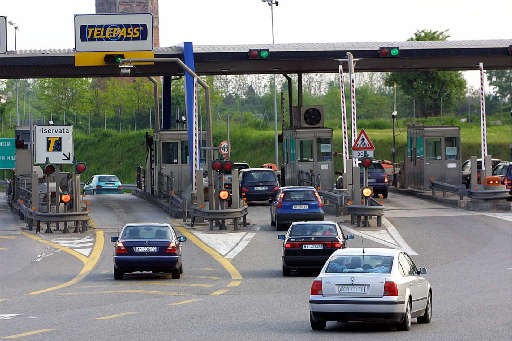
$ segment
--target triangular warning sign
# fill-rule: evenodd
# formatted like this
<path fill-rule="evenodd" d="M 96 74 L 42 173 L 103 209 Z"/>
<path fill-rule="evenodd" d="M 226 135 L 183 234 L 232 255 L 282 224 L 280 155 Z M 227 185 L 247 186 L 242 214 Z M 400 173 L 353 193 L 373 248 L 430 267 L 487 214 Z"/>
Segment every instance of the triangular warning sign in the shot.
<path fill-rule="evenodd" d="M 361 129 L 361 130 L 355 141 L 353 147 L 352 145 L 352 150 L 361 151 L 366 151 L 375 150 L 375 147 L 364 130 L 365 129 Z"/>

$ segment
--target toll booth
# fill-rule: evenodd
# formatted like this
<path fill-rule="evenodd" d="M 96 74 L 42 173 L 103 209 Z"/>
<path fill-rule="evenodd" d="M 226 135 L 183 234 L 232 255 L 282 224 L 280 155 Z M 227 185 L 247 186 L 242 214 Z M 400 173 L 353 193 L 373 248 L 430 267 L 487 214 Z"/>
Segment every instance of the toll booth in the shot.
<path fill-rule="evenodd" d="M 323 190 L 328 190 L 333 188 L 334 184 L 334 171 L 332 141 L 333 141 L 333 131 L 329 128 L 310 128 L 302 129 L 298 128 L 296 129 L 283 130 L 283 141 L 284 185 L 305 185 L 318 187 Z"/>
<path fill-rule="evenodd" d="M 160 196 L 166 197 L 173 193 L 179 194 L 191 192 L 192 184 L 191 163 L 189 159 L 189 144 L 188 131 L 184 130 L 161 130 L 155 133 L 154 140 L 156 151 L 155 159 L 156 180 L 154 184 L 156 193 Z M 206 131 L 199 134 L 201 147 L 205 145 L 206 137 Z M 204 150 L 201 149 L 201 164 L 204 164 Z M 146 174 L 151 174 L 150 170 L 146 170 Z"/>
<path fill-rule="evenodd" d="M 406 157 L 401 172 L 401 187 L 422 190 L 431 190 L 431 180 L 457 185 L 461 185 L 461 151 L 460 128 L 455 126 L 409 126 L 408 128 Z"/>

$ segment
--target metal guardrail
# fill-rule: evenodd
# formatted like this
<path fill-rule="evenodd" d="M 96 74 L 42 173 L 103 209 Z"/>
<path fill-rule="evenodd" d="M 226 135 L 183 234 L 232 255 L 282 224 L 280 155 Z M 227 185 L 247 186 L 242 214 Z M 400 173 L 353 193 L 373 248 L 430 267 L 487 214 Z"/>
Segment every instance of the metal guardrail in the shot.
<path fill-rule="evenodd" d="M 380 227 L 382 224 L 382 217 L 384 214 L 384 206 L 379 203 L 373 198 L 368 198 L 368 205 L 348 205 L 346 208 L 351 217 L 351 224 L 357 224 L 357 226 L 361 226 L 361 222 L 365 227 L 369 227 L 369 221 L 371 217 L 376 217 L 377 223 L 377 227 Z"/>
<path fill-rule="evenodd" d="M 246 205 L 240 208 L 236 208 L 217 210 L 201 209 L 196 207 L 192 207 L 190 211 L 191 217 L 191 226 L 194 226 L 195 220 L 197 218 L 201 218 L 205 219 L 209 221 L 209 229 L 213 231 L 213 225 L 216 220 L 219 224 L 220 222 L 221 229 L 225 229 L 225 220 L 232 219 L 233 221 L 234 230 L 238 230 L 238 222 L 241 217 L 242 219 L 243 227 L 247 226 L 247 222 L 246 217 L 248 213 L 248 209 Z"/>
<path fill-rule="evenodd" d="M 459 195 L 459 199 L 462 200 L 464 195 L 467 195 L 467 190 L 465 186 L 461 184 L 462 185 L 454 185 L 442 182 L 436 181 L 431 181 L 432 196 L 436 196 L 436 191 L 444 192 L 443 193 L 444 196 L 447 192 L 450 193 L 455 193 Z"/>
<path fill-rule="evenodd" d="M 464 196 L 477 200 L 497 200 L 510 198 L 509 190 L 505 188 L 493 189 L 486 188 L 485 186 L 481 186 L 481 188 L 475 189 L 468 189 L 463 185 L 454 185 L 442 182 L 436 181 L 431 181 L 432 195 L 435 197 L 436 191 L 440 191 L 444 194 L 448 192 L 451 193 L 455 193 L 459 195 L 459 199 L 462 200 Z"/>
<path fill-rule="evenodd" d="M 335 212 L 335 216 L 339 216 L 344 214 L 345 209 L 348 199 L 350 196 L 348 190 L 344 189 L 337 189 L 333 192 L 329 191 L 319 191 L 320 196 L 323 198 L 325 207 L 329 207 L 334 204 Z"/>
<path fill-rule="evenodd" d="M 497 200 L 510 198 L 511 196 L 508 189 L 503 189 L 493 190 L 486 189 L 482 190 L 468 190 L 467 192 L 469 197 L 473 199 L 484 200 Z"/>
<path fill-rule="evenodd" d="M 49 213 L 41 212 L 32 209 L 24 205 L 25 204 L 19 201 L 18 208 L 21 216 L 24 218 L 29 230 L 33 230 L 33 226 L 36 225 L 36 233 L 40 232 L 41 228 L 41 223 L 46 223 L 46 228 L 45 233 L 53 233 L 50 223 L 54 223 L 56 227 L 56 230 L 60 230 L 60 224 L 63 224 L 62 233 L 70 233 L 68 226 L 69 223 L 73 224 L 75 233 L 87 231 L 88 228 L 89 216 L 87 211 L 77 212 L 71 212 Z"/>

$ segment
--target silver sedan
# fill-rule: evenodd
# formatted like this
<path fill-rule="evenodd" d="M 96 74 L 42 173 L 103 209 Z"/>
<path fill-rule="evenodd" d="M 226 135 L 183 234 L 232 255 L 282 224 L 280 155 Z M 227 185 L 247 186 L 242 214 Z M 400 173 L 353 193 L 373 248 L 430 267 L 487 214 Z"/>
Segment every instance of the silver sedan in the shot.
<path fill-rule="evenodd" d="M 409 330 L 411 326 L 411 320 L 416 317 L 418 323 L 430 323 L 432 316 L 432 289 L 428 280 L 420 275 L 426 274 L 426 268 L 417 268 L 410 256 L 401 250 L 381 248 L 348 248 L 335 251 L 328 259 L 317 278 L 312 283 L 310 294 L 310 321 L 312 330 L 320 330 L 326 328 L 326 321 L 340 321 L 349 322 L 353 321 L 390 322 L 396 325 L 399 330 Z"/>

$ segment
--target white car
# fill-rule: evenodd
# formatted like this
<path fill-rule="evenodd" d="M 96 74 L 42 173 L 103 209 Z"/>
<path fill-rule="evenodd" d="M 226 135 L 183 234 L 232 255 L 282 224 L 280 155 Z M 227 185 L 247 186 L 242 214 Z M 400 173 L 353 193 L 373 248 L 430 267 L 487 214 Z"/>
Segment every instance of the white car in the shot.
<path fill-rule="evenodd" d="M 378 322 L 387 321 L 395 324 L 399 330 L 409 330 L 412 318 L 417 318 L 417 323 L 430 323 L 432 316 L 432 289 L 428 280 L 420 275 L 426 274 L 426 268 L 417 268 L 410 256 L 402 250 L 382 248 L 346 248 L 335 251 L 326 262 L 320 273 L 313 281 L 310 293 L 310 321 L 312 330 L 320 330 L 326 328 L 326 321 L 365 321 Z"/>

